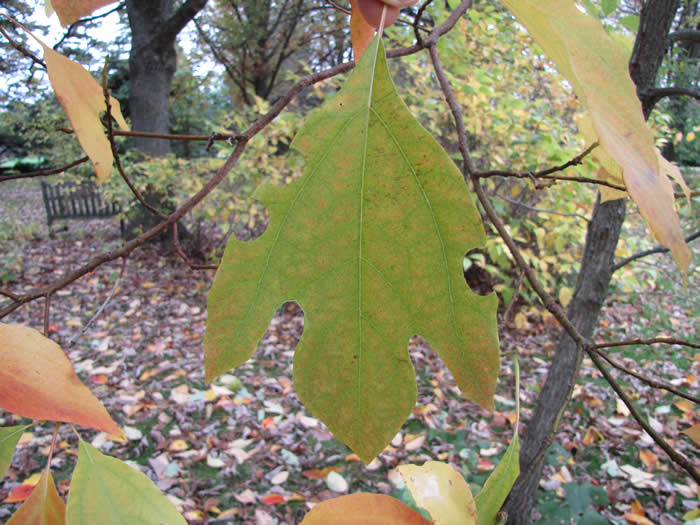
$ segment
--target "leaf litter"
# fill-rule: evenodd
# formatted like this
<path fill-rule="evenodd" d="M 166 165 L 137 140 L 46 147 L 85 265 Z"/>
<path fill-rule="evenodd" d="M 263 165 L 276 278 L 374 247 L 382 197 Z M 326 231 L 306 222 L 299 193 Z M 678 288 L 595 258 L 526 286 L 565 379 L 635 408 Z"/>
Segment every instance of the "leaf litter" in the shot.
<path fill-rule="evenodd" d="M 493 414 L 462 398 L 449 372 L 421 338 L 412 338 L 408 350 L 418 377 L 418 404 L 391 444 L 367 467 L 301 406 L 291 383 L 293 350 L 303 331 L 303 313 L 293 302 L 284 305 L 273 319 L 253 359 L 209 385 L 204 383 L 202 341 L 206 317 L 205 298 L 213 276 L 190 271 L 179 259 L 150 246 L 133 253 L 116 295 L 82 337 L 84 326 L 108 296 L 121 267 L 118 262 L 105 266 L 55 295 L 49 327 L 51 338 L 63 347 L 81 379 L 103 403 L 130 439 L 125 442 L 110 441 L 105 434 L 78 427 L 81 437 L 106 454 L 120 458 L 152 479 L 191 524 L 218 522 L 262 524 L 298 523 L 313 504 L 337 496 L 339 492 L 373 491 L 403 497 L 405 490 L 395 469 L 400 464 L 442 460 L 458 468 L 476 493 L 507 447 L 515 420 L 511 359 L 504 357 Z M 590 362 L 585 359 L 574 397 L 548 458 L 538 496 L 540 508 L 548 501 L 565 502 L 573 487 L 603 486 L 608 502 L 594 507 L 610 519 L 641 515 L 655 523 L 683 523 L 682 516 L 698 507 L 698 489 L 684 472 L 675 467 L 623 410 Z M 100 221 L 85 221 L 51 239 L 16 239 L 25 256 L 18 282 L 47 284 L 119 239 L 116 224 Z M 501 352 L 517 351 L 520 357 L 522 420 L 527 422 L 545 377 L 558 332 L 548 317 L 530 312 L 526 328 L 500 327 Z M 625 382 L 637 402 L 675 447 L 698 463 L 695 445 L 682 431 L 700 422 L 697 407 L 633 379 Z M 615 354 L 623 363 L 667 380 L 688 391 L 697 391 L 700 374 L 700 356 L 681 348 L 657 345 L 649 349 L 634 348 Z M 53 425 L 48 422 L 30 427 L 17 448 L 7 476 L 0 483 L 0 520 L 7 520 L 22 502 L 7 503 L 8 497 L 45 466 Z M 603 313 L 600 339 L 611 340 L 644 326 L 638 320 L 650 316 L 643 308 L 667 309 L 667 294 L 646 294 L 643 301 L 613 299 Z M 51 468 L 60 496 L 66 497 L 78 450 L 78 439 L 66 424 L 61 429 Z M 688 307 L 673 307 L 672 315 L 662 318 L 671 336 L 674 326 L 690 327 L 684 338 L 695 339 L 692 320 L 695 302 Z M 20 309 L 4 321 L 41 328 L 43 306 L 38 301 Z M 0 412 L 2 427 L 24 422 Z M 22 292 L 22 284 L 9 284 L 11 291 Z M 646 328 L 658 337 L 659 323 Z"/>

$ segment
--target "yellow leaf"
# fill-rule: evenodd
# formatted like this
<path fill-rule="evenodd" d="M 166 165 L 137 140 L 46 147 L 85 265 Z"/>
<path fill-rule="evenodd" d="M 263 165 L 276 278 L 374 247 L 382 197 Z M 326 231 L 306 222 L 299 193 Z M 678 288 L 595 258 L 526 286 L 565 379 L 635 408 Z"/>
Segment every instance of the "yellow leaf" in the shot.
<path fill-rule="evenodd" d="M 469 488 L 460 473 L 448 464 L 440 462 L 430 461 L 420 467 L 413 465 L 402 465 L 396 468 L 403 478 L 417 505 L 429 512 L 436 525 L 475 525 L 477 521 L 477 508 Z"/>
<path fill-rule="evenodd" d="M 573 296 L 573 291 L 568 287 L 561 287 L 559 294 L 559 301 L 563 307 L 567 307 L 571 300 Z"/>
<path fill-rule="evenodd" d="M 571 84 L 584 105 L 588 108 L 595 132 L 601 145 L 620 166 L 627 191 L 648 223 L 656 240 L 669 248 L 682 271 L 686 273 L 692 256 L 684 240 L 679 220 L 674 208 L 673 188 L 659 161 L 651 130 L 646 125 L 634 84 L 628 74 L 627 58 L 622 50 L 605 32 L 599 21 L 585 14 L 570 0 L 551 0 L 545 3 L 528 0 L 504 0 L 505 4 L 525 26 Z"/>
<path fill-rule="evenodd" d="M 27 31 L 42 47 L 50 81 L 57 97 L 67 114 L 79 143 L 94 165 L 98 181 L 102 182 L 110 177 L 113 161 L 111 147 L 103 129 L 102 123 L 99 117 L 101 111 L 107 110 L 102 87 L 86 69 L 53 50 L 32 33 Z M 111 113 L 121 129 L 127 130 L 128 126 L 122 115 L 118 100 L 110 96 Z"/>
<path fill-rule="evenodd" d="M 185 441 L 181 439 L 172 442 L 168 448 L 171 451 L 183 451 L 188 449 L 189 448 L 189 444 Z"/>
<path fill-rule="evenodd" d="M 64 27 L 75 22 L 81 18 L 104 6 L 116 2 L 116 0 L 45 0 L 45 10 L 47 17 L 55 11 L 58 16 L 60 22 Z"/>

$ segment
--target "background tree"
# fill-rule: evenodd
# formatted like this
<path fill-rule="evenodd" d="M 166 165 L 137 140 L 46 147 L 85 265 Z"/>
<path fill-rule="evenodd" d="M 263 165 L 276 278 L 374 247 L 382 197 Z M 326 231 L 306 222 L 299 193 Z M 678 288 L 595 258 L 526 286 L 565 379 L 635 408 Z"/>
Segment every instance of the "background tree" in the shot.
<path fill-rule="evenodd" d="M 537 402 L 535 412 L 528 423 L 521 451 L 521 473 L 505 506 L 511 524 L 529 523 L 529 521 L 547 450 L 552 443 L 573 391 L 583 355 L 583 351 L 567 332 L 563 331 L 547 375 L 547 379 Z M 620 199 L 602 203 L 598 199 L 587 231 L 586 244 L 574 295 L 566 315 L 587 340 L 592 336 L 602 307 L 606 299 L 613 271 L 615 251 L 625 216 L 626 200 Z M 630 63 L 630 73 L 636 85 L 647 119 L 657 100 L 653 100 L 658 71 L 665 54 L 665 44 L 679 6 L 678 0 L 649 0 L 640 12 L 640 22 Z"/>

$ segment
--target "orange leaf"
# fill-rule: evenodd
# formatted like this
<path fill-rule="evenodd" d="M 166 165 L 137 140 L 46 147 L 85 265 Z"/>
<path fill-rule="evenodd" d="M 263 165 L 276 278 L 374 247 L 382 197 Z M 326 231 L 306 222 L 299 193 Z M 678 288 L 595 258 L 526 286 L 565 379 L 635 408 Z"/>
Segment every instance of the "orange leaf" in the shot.
<path fill-rule="evenodd" d="M 351 13 L 351 35 L 353 46 L 354 61 L 359 62 L 360 58 L 373 38 L 376 30 L 366 21 L 361 12 L 358 5 L 358 0 L 350 0 L 352 8 Z"/>
<path fill-rule="evenodd" d="M 78 424 L 113 434 L 124 435 L 102 405 L 80 381 L 74 371 L 71 363 L 58 345 L 35 330 L 24 326 L 0 323 L 0 362 L 4 363 L 0 370 L 0 408 L 28 418 L 50 420 Z"/>
<path fill-rule="evenodd" d="M 357 523 L 383 525 L 427 525 L 432 523 L 415 511 L 391 496 L 379 494 L 358 493 L 324 501 L 315 506 L 304 518 L 301 525 L 326 525 L 330 523 L 353 525 Z"/>
<path fill-rule="evenodd" d="M 326 478 L 329 472 L 339 472 L 342 470 L 338 467 L 334 466 L 330 466 L 323 469 L 312 469 L 303 471 L 302 474 L 305 478 L 316 480 L 322 480 Z"/>
<path fill-rule="evenodd" d="M 282 503 L 286 502 L 286 496 L 279 494 L 267 494 L 261 498 L 261 502 L 266 505 L 273 505 Z"/>
<path fill-rule="evenodd" d="M 41 477 L 36 487 L 25 501 L 5 525 L 63 525 L 65 522 L 65 504 L 56 491 L 55 484 L 50 472 L 46 470 Z"/>
<path fill-rule="evenodd" d="M 45 0 L 45 9 L 47 16 L 55 11 L 58 16 L 60 22 L 64 27 L 75 22 L 81 18 L 90 14 L 101 7 L 115 2 L 117 0 Z"/>
<path fill-rule="evenodd" d="M 700 444 L 700 423 L 699 423 L 685 429 L 681 431 L 691 438 L 695 443 Z"/>
<path fill-rule="evenodd" d="M 645 450 L 640 450 L 640 459 L 644 464 L 648 470 L 653 471 L 658 468 L 658 458 L 653 452 Z"/>
<path fill-rule="evenodd" d="M 8 496 L 4 501 L 7 503 L 13 503 L 25 501 L 31 494 L 35 487 L 35 484 L 23 484 L 16 487 L 12 490 Z"/>

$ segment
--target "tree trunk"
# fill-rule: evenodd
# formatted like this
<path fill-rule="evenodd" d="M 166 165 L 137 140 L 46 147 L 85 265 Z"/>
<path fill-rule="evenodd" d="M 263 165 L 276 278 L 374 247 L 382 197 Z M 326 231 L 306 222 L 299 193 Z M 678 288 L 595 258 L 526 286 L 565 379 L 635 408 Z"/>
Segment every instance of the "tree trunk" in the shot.
<path fill-rule="evenodd" d="M 173 0 L 126 0 L 127 10 L 132 35 L 131 40 L 132 44 L 129 61 L 130 77 L 129 110 L 134 131 L 169 133 L 169 99 L 172 81 L 177 67 L 177 59 L 175 46 L 177 35 L 204 6 L 207 0 L 188 0 L 175 12 Z M 125 238 L 130 239 L 159 224 L 160 218 L 138 204 L 129 217 Z M 133 144 L 144 153 L 151 156 L 164 156 L 171 152 L 170 141 L 161 139 L 133 138 Z M 143 196 L 147 202 L 163 213 L 171 213 L 175 208 L 165 189 L 149 187 Z M 181 235 L 186 235 L 186 229 L 180 225 L 178 230 Z M 170 237 L 165 231 L 160 240 Z"/>
<path fill-rule="evenodd" d="M 573 390 L 578 374 L 581 358 L 573 340 L 564 331 L 561 336 L 542 391 L 538 399 L 533 416 L 528 423 L 522 443 L 520 462 L 521 474 L 517 480 L 504 506 L 510 525 L 528 524 L 535 501 L 546 453 L 552 442 Z M 603 203 L 597 202 L 587 232 L 584 254 L 574 294 L 567 313 L 568 317 L 584 338 L 588 339 L 592 336 L 601 309 L 606 297 L 612 273 L 613 259 L 625 213 L 625 199 Z M 638 95 L 642 102 L 645 119 L 654 105 L 645 102 L 644 91 L 654 87 L 657 73 L 665 52 L 665 39 L 670 29 L 680 0 L 649 0 L 642 10 L 639 29 L 630 63 L 630 74 L 636 85 Z"/>
<path fill-rule="evenodd" d="M 528 524 L 531 510 L 535 502 L 535 495 L 538 488 L 546 452 L 552 442 L 561 417 L 570 398 L 577 377 L 581 359 L 576 343 L 563 330 L 542 391 L 538 398 L 534 414 L 528 423 L 522 444 L 520 459 L 521 474 L 517 480 L 504 507 L 509 517 L 508 524 Z M 573 297 L 566 314 L 583 337 L 588 338 L 592 335 L 597 319 L 606 297 L 611 276 L 615 251 L 625 214 L 625 199 L 601 203 L 598 198 L 587 232 L 584 254 Z"/>
<path fill-rule="evenodd" d="M 169 133 L 169 98 L 171 83 L 177 67 L 175 44 L 175 39 L 156 39 L 159 30 L 173 14 L 174 0 L 127 0 L 127 10 L 132 36 L 131 40 L 132 44 L 129 61 L 130 69 L 130 82 L 129 104 L 133 128 L 136 131 L 163 133 Z M 139 138 L 134 138 L 133 142 L 138 149 L 151 156 L 164 156 L 171 152 L 169 141 Z"/>

